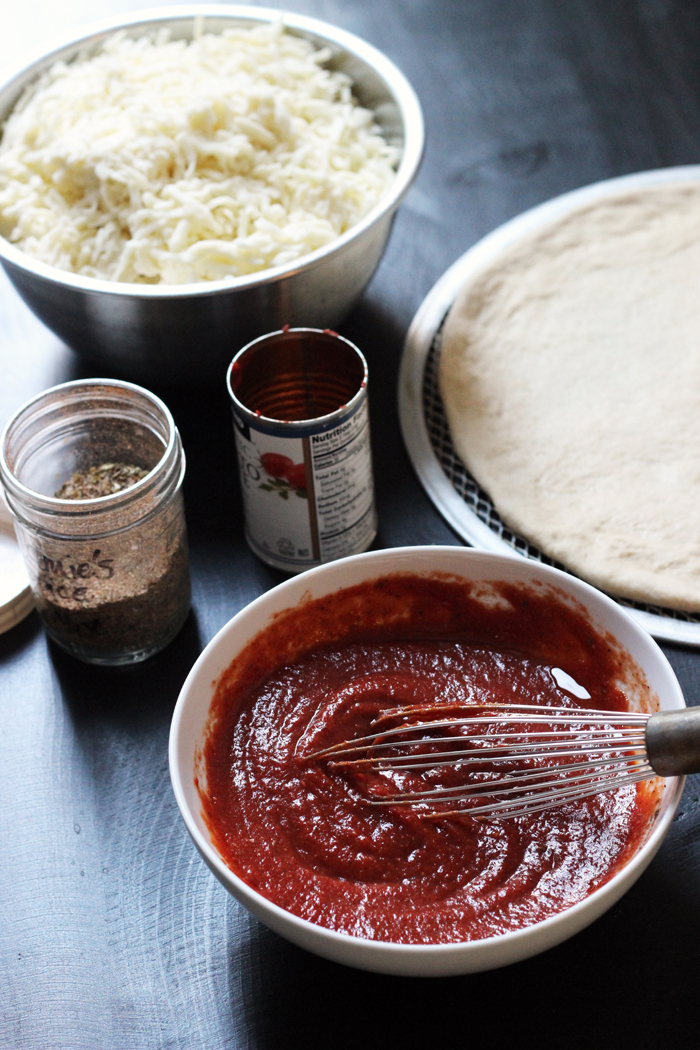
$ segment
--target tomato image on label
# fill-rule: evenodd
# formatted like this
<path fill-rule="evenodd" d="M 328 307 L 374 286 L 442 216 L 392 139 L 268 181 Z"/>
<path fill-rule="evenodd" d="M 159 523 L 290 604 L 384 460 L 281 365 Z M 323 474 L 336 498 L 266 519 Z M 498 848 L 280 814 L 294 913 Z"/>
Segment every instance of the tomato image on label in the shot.
<path fill-rule="evenodd" d="M 285 477 L 289 468 L 293 467 L 293 461 L 287 456 L 276 453 L 263 453 L 260 458 L 263 468 L 266 474 L 271 477 Z"/>
<path fill-rule="evenodd" d="M 291 491 L 300 498 L 307 499 L 306 469 L 304 463 L 295 464 L 289 457 L 275 453 L 263 453 L 260 458 L 261 464 L 268 480 L 261 483 L 258 487 L 264 491 L 277 492 L 282 499 L 288 499 Z"/>
<path fill-rule="evenodd" d="M 306 469 L 304 463 L 291 465 L 286 471 L 285 476 L 290 485 L 295 488 L 306 490 L 307 485 L 306 476 Z"/>

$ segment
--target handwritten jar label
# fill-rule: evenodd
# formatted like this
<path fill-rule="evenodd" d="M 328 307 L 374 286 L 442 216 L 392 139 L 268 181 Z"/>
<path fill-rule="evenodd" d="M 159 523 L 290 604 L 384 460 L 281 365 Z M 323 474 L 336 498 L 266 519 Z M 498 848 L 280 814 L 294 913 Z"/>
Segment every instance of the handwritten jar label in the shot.
<path fill-rule="evenodd" d="M 100 559 L 101 549 L 94 549 L 89 561 L 76 561 L 69 555 L 53 560 L 43 553 L 38 555 L 38 583 L 44 593 L 52 595 L 64 601 L 86 602 L 90 600 L 90 588 L 83 581 L 93 578 L 110 579 L 114 576 L 114 558 L 104 558 Z"/>

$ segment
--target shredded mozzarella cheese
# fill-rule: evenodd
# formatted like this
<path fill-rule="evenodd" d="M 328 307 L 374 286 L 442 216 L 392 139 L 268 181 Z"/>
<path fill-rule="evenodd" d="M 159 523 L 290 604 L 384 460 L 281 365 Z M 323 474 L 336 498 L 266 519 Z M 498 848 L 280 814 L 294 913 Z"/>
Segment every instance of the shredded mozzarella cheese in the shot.
<path fill-rule="evenodd" d="M 330 54 L 285 31 L 282 22 L 200 36 L 190 42 L 170 40 L 166 32 L 134 40 L 121 33 L 111 38 L 97 56 L 54 65 L 23 97 L 7 122 L 0 148 L 0 234 L 37 259 L 64 270 L 113 281 L 169 284 L 215 280 L 288 264 L 329 243 L 361 220 L 386 192 L 393 179 L 398 153 L 382 138 L 370 112 L 353 101 L 349 77 L 322 67 Z"/>

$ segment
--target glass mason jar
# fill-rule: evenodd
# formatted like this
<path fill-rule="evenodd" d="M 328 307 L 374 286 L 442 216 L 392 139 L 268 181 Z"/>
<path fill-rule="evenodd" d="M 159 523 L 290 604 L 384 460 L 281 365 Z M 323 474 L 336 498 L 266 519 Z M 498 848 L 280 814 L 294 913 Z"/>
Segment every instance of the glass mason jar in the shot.
<path fill-rule="evenodd" d="M 181 628 L 190 608 L 189 564 L 182 492 L 185 460 L 180 438 L 169 410 L 159 398 L 134 384 L 99 379 L 71 382 L 54 387 L 27 402 L 7 424 L 0 447 L 0 475 L 26 563 L 38 612 L 49 635 L 62 648 L 85 662 L 112 665 L 142 661 L 167 645 Z M 62 498 L 57 493 L 75 474 L 114 464 L 140 468 L 141 480 L 112 494 L 90 498 Z"/>

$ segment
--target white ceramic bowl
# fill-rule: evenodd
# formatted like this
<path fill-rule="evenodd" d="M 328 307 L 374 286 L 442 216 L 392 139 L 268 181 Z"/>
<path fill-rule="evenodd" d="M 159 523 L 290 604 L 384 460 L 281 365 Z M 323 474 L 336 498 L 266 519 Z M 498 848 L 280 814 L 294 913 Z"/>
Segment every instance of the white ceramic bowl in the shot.
<path fill-rule="evenodd" d="M 611 632 L 644 671 L 652 692 L 658 694 L 661 710 L 685 707 L 682 692 L 670 665 L 656 643 L 611 599 L 570 575 L 535 562 L 458 547 L 403 547 L 358 555 L 312 569 L 275 587 L 242 610 L 217 634 L 197 660 L 180 693 L 172 721 L 169 752 L 171 779 L 177 803 L 194 843 L 208 866 L 229 892 L 264 924 L 294 943 L 331 960 L 372 971 L 398 975 L 429 976 L 452 975 L 487 970 L 525 959 L 558 944 L 585 927 L 611 907 L 644 871 L 658 849 L 672 821 L 683 787 L 683 777 L 667 780 L 659 812 L 645 844 L 619 872 L 587 898 L 568 909 L 528 928 L 482 940 L 442 945 L 408 945 L 367 940 L 336 932 L 299 918 L 266 899 L 230 871 L 213 846 L 201 813 L 200 800 L 194 783 L 195 753 L 204 741 L 204 731 L 216 681 L 242 648 L 281 611 L 295 606 L 310 596 L 315 599 L 364 581 L 397 572 L 429 575 L 438 571 L 471 580 L 553 584 L 582 604 L 598 629 Z"/>

